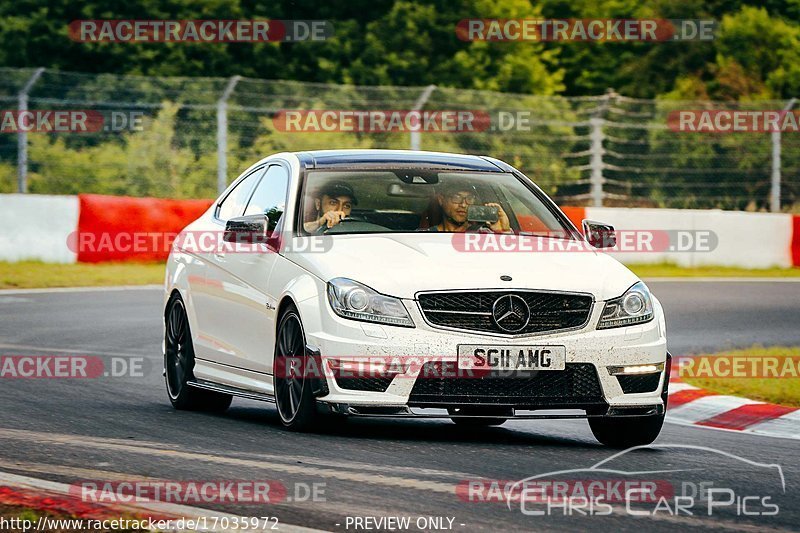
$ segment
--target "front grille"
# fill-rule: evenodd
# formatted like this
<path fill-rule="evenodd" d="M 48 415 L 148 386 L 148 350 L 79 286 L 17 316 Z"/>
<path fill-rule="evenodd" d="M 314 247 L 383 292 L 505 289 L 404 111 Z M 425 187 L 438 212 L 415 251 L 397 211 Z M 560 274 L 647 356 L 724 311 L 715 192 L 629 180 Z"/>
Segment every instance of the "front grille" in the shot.
<path fill-rule="evenodd" d="M 464 330 L 506 334 L 512 333 L 499 327 L 492 316 L 493 307 L 498 298 L 511 294 L 523 298 L 530 311 L 530 317 L 527 323 L 519 329 L 515 328 L 514 334 L 524 334 L 548 332 L 581 327 L 587 323 L 592 309 L 593 297 L 587 294 L 578 294 L 532 291 L 471 291 L 461 292 L 424 293 L 418 295 L 419 304 L 424 317 L 431 325 Z"/>
<path fill-rule="evenodd" d="M 343 377 L 335 376 L 336 382 L 340 388 L 348 390 L 376 392 L 385 392 L 393 380 L 394 376 L 384 377 L 386 376 L 376 376 L 372 377 L 368 376 L 358 377 Z"/>
<path fill-rule="evenodd" d="M 567 363 L 564 371 L 549 371 L 527 372 L 516 378 L 489 373 L 479 377 L 446 377 L 459 375 L 455 362 L 437 362 L 426 363 L 422 368 L 412 390 L 409 400 L 409 405 L 456 405 L 475 404 L 512 405 L 516 407 L 580 407 L 603 404 L 604 400 L 596 369 L 592 363 Z"/>
<path fill-rule="evenodd" d="M 625 394 L 654 392 L 657 388 L 660 381 L 661 375 L 660 371 L 655 373 L 638 375 L 618 375 L 617 378 L 622 389 Z"/>

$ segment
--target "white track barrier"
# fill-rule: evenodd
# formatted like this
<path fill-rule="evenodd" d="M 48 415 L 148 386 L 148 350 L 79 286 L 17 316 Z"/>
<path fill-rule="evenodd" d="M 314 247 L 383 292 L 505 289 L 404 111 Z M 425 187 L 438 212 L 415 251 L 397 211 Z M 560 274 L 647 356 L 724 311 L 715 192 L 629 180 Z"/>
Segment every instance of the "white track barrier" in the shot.
<path fill-rule="evenodd" d="M 678 230 L 709 231 L 716 235 L 718 243 L 714 251 L 682 252 L 676 251 L 634 252 L 623 252 L 610 254 L 625 264 L 673 263 L 685 267 L 708 266 L 725 266 L 749 268 L 792 267 L 791 249 L 793 217 L 789 214 L 756 213 L 731 211 L 628 208 L 604 208 L 586 207 L 586 219 L 612 224 L 616 230 Z"/>
<path fill-rule="evenodd" d="M 0 194 L 0 261 L 11 261 L 36 260 L 52 263 L 75 263 L 78 255 L 69 249 L 67 238 L 78 228 L 79 201 L 77 196 L 59 196 L 24 194 Z"/>

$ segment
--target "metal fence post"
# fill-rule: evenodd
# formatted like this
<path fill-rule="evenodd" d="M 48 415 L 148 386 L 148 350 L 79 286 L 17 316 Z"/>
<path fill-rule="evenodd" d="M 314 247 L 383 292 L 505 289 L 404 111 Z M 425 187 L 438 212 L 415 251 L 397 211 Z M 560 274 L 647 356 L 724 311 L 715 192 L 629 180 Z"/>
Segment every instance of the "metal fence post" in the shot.
<path fill-rule="evenodd" d="M 431 95 L 436 88 L 436 85 L 428 85 L 423 91 L 415 103 L 413 107 L 412 111 L 420 111 L 424 106 Z M 415 129 L 410 132 L 410 150 L 420 150 L 421 142 L 421 134 L 419 130 Z"/>
<path fill-rule="evenodd" d="M 17 167 L 18 189 L 18 193 L 27 193 L 28 149 L 27 133 L 23 128 L 19 128 L 18 137 L 18 158 Z M 19 122 L 21 114 L 28 110 L 28 96 L 33 86 L 45 71 L 45 68 L 38 68 L 29 79 L 20 92 L 18 96 L 18 112 L 17 121 Z"/>
<path fill-rule="evenodd" d="M 229 81 L 222 95 L 217 103 L 217 152 L 218 158 L 217 181 L 217 190 L 218 194 L 223 192 L 227 186 L 227 135 L 228 131 L 227 110 L 227 102 L 234 90 L 241 77 L 237 75 L 232 77 Z"/>
<path fill-rule="evenodd" d="M 603 129 L 604 119 L 594 117 L 590 119 L 591 130 L 590 135 L 591 146 L 590 151 L 591 156 L 590 163 L 590 167 L 591 173 L 590 178 L 592 205 L 595 207 L 602 207 L 604 198 L 603 187 L 604 180 L 603 175 L 603 158 L 604 150 L 603 146 L 604 136 Z"/>
<path fill-rule="evenodd" d="M 771 212 L 781 212 L 781 133 L 779 129 L 771 133 L 772 147 L 771 191 L 770 206 Z M 794 106 L 797 98 L 792 98 L 785 107 L 783 111 L 788 113 Z"/>

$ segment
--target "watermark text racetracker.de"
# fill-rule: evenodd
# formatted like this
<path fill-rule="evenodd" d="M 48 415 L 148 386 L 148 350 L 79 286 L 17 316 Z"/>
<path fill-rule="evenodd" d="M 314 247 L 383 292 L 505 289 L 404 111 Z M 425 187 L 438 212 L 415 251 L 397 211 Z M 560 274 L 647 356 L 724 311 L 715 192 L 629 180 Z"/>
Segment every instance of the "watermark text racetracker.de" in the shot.
<path fill-rule="evenodd" d="M 769 132 L 792 133 L 800 133 L 800 111 L 772 110 L 715 109 L 717 110 L 672 110 L 667 117 L 667 125 L 671 131 L 678 133 L 762 133 Z"/>
<path fill-rule="evenodd" d="M 0 110 L 0 133 L 87 133 L 108 132 L 143 131 L 144 112 L 138 111 L 127 111 L 113 110 L 109 111 L 87 110 Z"/>
<path fill-rule="evenodd" d="M 292 133 L 323 133 L 327 132 L 370 133 L 384 133 L 417 131 L 431 133 L 469 133 L 485 131 L 490 128 L 492 120 L 488 112 L 479 110 L 388 110 L 384 109 L 356 110 L 351 109 L 329 110 L 282 110 L 275 114 L 272 119 L 275 129 L 281 132 Z"/>
<path fill-rule="evenodd" d="M 564 347 L 525 347 L 491 348 L 475 345 L 460 345 L 459 350 L 451 354 L 425 355 L 348 355 L 316 357 L 289 356 L 277 359 L 273 369 L 273 376 L 288 378 L 303 376 L 307 379 L 333 379 L 339 384 L 348 379 L 390 378 L 400 380 L 485 379 L 531 377 L 542 371 L 555 370 L 559 365 L 558 360 L 565 356 Z"/>
<path fill-rule="evenodd" d="M 597 244 L 609 253 L 702 253 L 714 251 L 719 244 L 718 236 L 712 230 L 618 230 L 600 235 L 600 241 L 593 245 L 586 241 L 566 238 L 563 232 L 521 232 L 498 233 L 485 232 L 453 233 L 452 244 L 455 250 L 461 252 L 520 252 L 524 253 L 543 252 L 597 252 Z"/>
<path fill-rule="evenodd" d="M 291 502 L 326 502 L 326 482 L 295 482 L 288 485 L 280 481 L 261 479 L 257 480 L 237 479 L 213 480 L 183 480 L 133 479 L 128 480 L 85 480 L 72 484 L 69 489 L 70 494 L 79 498 L 84 502 L 103 504 L 121 504 L 151 502 L 161 502 L 174 504 L 196 506 L 214 504 L 232 504 L 261 505 Z"/>
<path fill-rule="evenodd" d="M 76 20 L 69 23 L 68 34 L 71 39 L 78 42 L 167 43 L 240 43 L 322 41 L 331 37 L 334 33 L 332 22 L 325 20 L 132 20 Z"/>
<path fill-rule="evenodd" d="M 755 356 L 731 354 L 721 354 L 719 355 L 683 356 L 673 359 L 673 366 L 675 377 L 682 379 L 686 378 L 755 379 L 778 379 L 783 378 L 800 379 L 800 356 L 780 355 L 771 355 Z"/>
<path fill-rule="evenodd" d="M 718 25 L 715 20 L 685 19 L 556 19 L 528 18 L 526 19 L 462 19 L 456 26 L 456 34 L 459 39 L 465 41 L 478 41 L 501 42 L 523 41 L 632 42 L 693 41 L 709 41 L 714 39 L 714 34 Z"/>
<path fill-rule="evenodd" d="M 548 501 L 559 502 L 580 498 L 607 503 L 624 503 L 628 498 L 638 501 L 654 502 L 663 497 L 671 497 L 675 491 L 671 483 L 664 480 L 634 479 L 595 478 L 591 479 L 543 479 L 527 480 L 520 484 L 516 481 L 483 479 L 463 480 L 456 486 L 456 494 L 461 501 L 472 503 L 505 503 L 510 499 L 517 502 L 523 497 L 532 502 L 544 503 Z"/>
<path fill-rule="evenodd" d="M 258 254 L 270 251 L 313 253 L 323 253 L 329 251 L 333 245 L 333 240 L 322 235 L 315 235 L 298 237 L 289 232 L 268 231 L 264 233 L 253 232 L 197 231 L 166 232 L 162 231 L 127 231 L 83 232 L 77 231 L 70 234 L 67 239 L 67 245 L 70 251 L 80 254 L 84 253 L 129 254 L 167 254 L 172 250 L 196 254 L 230 253 L 237 254 Z"/>
<path fill-rule="evenodd" d="M 48 355 L 8 355 L 0 354 L 0 379 L 87 379 L 110 378 L 144 378 L 151 373 L 153 366 L 149 360 L 143 357 L 133 356 L 117 356 L 103 357 L 91 355 L 54 354 Z"/>

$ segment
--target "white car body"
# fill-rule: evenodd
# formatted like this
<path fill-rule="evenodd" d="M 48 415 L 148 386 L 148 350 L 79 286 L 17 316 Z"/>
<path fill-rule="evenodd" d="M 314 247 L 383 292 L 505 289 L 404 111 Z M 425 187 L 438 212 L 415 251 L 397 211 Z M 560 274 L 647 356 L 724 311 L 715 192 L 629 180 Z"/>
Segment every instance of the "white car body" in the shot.
<path fill-rule="evenodd" d="M 194 376 L 198 382 L 230 392 L 268 397 L 274 395 L 273 358 L 279 314 L 288 301 L 295 305 L 301 317 L 308 347 L 319 352 L 323 362 L 331 358 L 370 356 L 418 357 L 425 361 L 446 359 L 455 361 L 458 344 L 556 345 L 566 347 L 566 363 L 594 364 L 602 389 L 602 396 L 610 410 L 642 407 L 664 412 L 663 394 L 668 371 L 665 320 L 660 303 L 653 297 L 654 318 L 646 323 L 608 329 L 596 329 L 606 302 L 620 297 L 640 280 L 622 264 L 600 251 L 531 253 L 486 252 L 468 253 L 454 249 L 451 233 L 355 234 L 332 236 L 332 246 L 323 253 L 308 251 L 310 237 L 297 235 L 294 229 L 304 173 L 326 158 L 368 159 L 378 153 L 382 159 L 432 165 L 423 161 L 450 159 L 468 164 L 497 166 L 497 171 L 516 172 L 506 164 L 489 158 L 425 152 L 345 150 L 278 154 L 265 158 L 242 174 L 269 163 L 280 163 L 290 174 L 289 194 L 285 205 L 283 235 L 289 235 L 278 252 L 264 247 L 262 253 L 218 254 L 173 249 L 167 265 L 164 305 L 178 292 L 185 303 L 195 354 Z M 591 294 L 594 302 L 587 323 L 575 329 L 523 335 L 448 330 L 430 324 L 421 311 L 417 295 L 426 291 L 508 291 L 512 289 Z M 413 322 L 413 328 L 356 321 L 335 314 L 325 292 L 329 280 L 342 277 L 356 280 L 382 294 L 400 298 Z M 357 414 L 371 406 L 407 408 L 419 364 L 394 379 L 384 392 L 344 389 L 331 377 L 326 378 L 327 393 L 318 397 L 317 402 L 341 413 Z M 625 394 L 609 367 L 659 365 L 660 383 L 652 392 Z M 185 229 L 190 232 L 221 231 L 225 223 L 214 218 L 218 202 Z M 501 281 L 501 276 L 510 276 L 512 281 Z"/>

